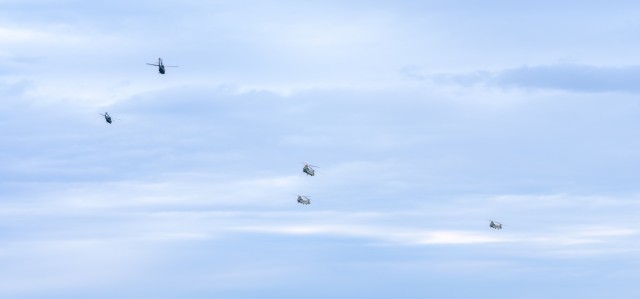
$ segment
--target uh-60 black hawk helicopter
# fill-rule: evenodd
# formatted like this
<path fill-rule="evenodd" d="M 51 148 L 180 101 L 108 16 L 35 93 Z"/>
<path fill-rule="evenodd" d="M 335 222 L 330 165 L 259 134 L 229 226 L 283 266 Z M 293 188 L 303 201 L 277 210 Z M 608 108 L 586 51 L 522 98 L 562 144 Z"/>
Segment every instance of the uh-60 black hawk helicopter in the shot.
<path fill-rule="evenodd" d="M 105 114 L 100 113 L 98 113 L 104 117 L 106 122 L 110 124 L 112 124 L 112 117 L 107 113 L 109 112 L 105 112 Z M 121 121 L 119 120 L 123 120 L 119 118 L 115 118 L 115 119 Z"/>
<path fill-rule="evenodd" d="M 158 70 L 160 74 L 165 74 L 165 67 L 179 67 L 177 66 L 165 66 L 161 58 L 158 58 L 158 64 L 146 63 L 149 64 L 147 65 L 158 66 Z"/>
<path fill-rule="evenodd" d="M 297 202 L 304 205 L 309 205 L 311 203 L 309 198 L 306 196 L 304 196 L 298 195 Z"/>
<path fill-rule="evenodd" d="M 103 116 L 104 116 L 106 122 L 110 124 L 112 123 L 112 119 L 110 115 L 109 116 L 108 112 L 105 112 L 105 114 L 98 113 Z"/>
<path fill-rule="evenodd" d="M 311 167 L 317 167 L 319 166 L 310 165 L 305 163 L 304 167 L 303 168 L 303 172 L 307 174 L 307 175 L 314 176 L 315 174 L 315 170 Z"/>

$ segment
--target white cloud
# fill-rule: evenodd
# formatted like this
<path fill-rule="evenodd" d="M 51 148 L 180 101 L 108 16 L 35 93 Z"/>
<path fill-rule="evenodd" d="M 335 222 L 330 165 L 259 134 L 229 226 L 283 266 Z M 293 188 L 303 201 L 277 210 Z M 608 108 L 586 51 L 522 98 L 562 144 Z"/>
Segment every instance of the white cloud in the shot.
<path fill-rule="evenodd" d="M 39 294 L 45 294 L 63 290 L 85 288 L 83 289 L 100 288 L 116 284 L 120 284 L 135 278 L 139 274 L 138 269 L 147 262 L 144 257 L 131 243 L 113 240 L 105 240 L 85 238 L 81 239 L 65 239 L 11 242 L 4 245 L 4 253 L 0 258 L 5 266 L 0 272 L 0 276 L 3 282 L 0 286 L 0 292 L 8 296 L 15 296 L 26 293 Z"/>
<path fill-rule="evenodd" d="M 24 42 L 48 42 L 55 41 L 56 39 L 54 34 L 33 30 L 26 29 L 4 28 L 0 27 L 0 39 L 3 44 L 8 45 L 15 43 Z M 63 35 L 60 38 L 64 39 Z"/>
<path fill-rule="evenodd" d="M 415 228 L 389 227 L 374 225 L 367 226 L 359 225 L 319 225 L 297 224 L 299 225 L 275 226 L 258 226 L 240 227 L 236 229 L 241 231 L 267 233 L 301 235 L 328 235 L 336 237 L 345 236 L 369 239 L 373 241 L 379 241 L 394 245 L 446 245 L 479 244 L 488 243 L 505 242 L 506 238 L 492 237 L 485 234 L 473 232 L 457 231 L 416 230 Z"/>
<path fill-rule="evenodd" d="M 614 66 L 598 66 L 579 64 L 558 63 L 549 65 L 524 66 L 494 71 L 486 70 L 463 73 L 441 73 L 425 72 L 416 66 L 407 66 L 401 69 L 401 73 L 409 78 L 420 81 L 432 81 L 436 84 L 451 85 L 459 85 L 465 88 L 479 87 L 506 89 L 519 89 L 527 91 L 556 91 L 586 93 L 613 93 L 617 92 L 628 93 L 638 93 L 636 78 L 640 68 L 636 65 Z"/>
<path fill-rule="evenodd" d="M 617 76 L 633 78 L 634 68 L 605 66 L 632 66 L 638 42 L 627 38 L 638 18 L 620 18 L 620 9 L 582 5 L 578 11 L 552 3 L 529 5 L 493 3 L 469 11 L 469 3 L 366 2 L 219 2 L 185 1 L 88 3 L 68 1 L 4 1 L 0 11 L 1 81 L 0 135 L 4 136 L 0 156 L 0 258 L 7 266 L 0 270 L 0 297 L 54 297 L 165 298 L 187 297 L 254 298 L 306 296 L 318 298 L 391 297 L 408 288 L 407 298 L 432 297 L 442 291 L 450 298 L 467 298 L 471 295 L 509 298 L 534 284 L 533 297 L 557 297 L 557 284 L 589 290 L 615 282 L 625 293 L 636 288 L 628 279 L 616 280 L 602 276 L 637 277 L 629 262 L 637 258 L 637 137 L 637 98 L 625 93 L 575 92 L 577 85 L 557 84 L 558 76 L 587 74 L 582 83 L 593 81 L 595 90 L 633 91 L 630 81 L 618 82 Z M 181 66 L 163 75 L 145 64 L 159 57 Z M 319 165 L 319 175 L 310 178 L 301 173 L 302 161 Z M 454 84 L 424 81 L 439 73 L 451 74 Z M 506 80 L 490 84 L 519 88 L 497 88 L 477 83 L 493 76 Z M 313 203 L 306 207 L 295 202 L 296 194 L 310 195 Z M 97 113 L 106 111 L 121 119 L 110 125 Z M 505 224 L 501 231 L 490 229 L 485 219 L 495 219 Z M 467 290 L 451 290 L 451 281 L 468 286 Z M 542 17 L 554 30 L 539 25 Z M 407 80 L 397 73 L 399 69 L 414 80 Z M 488 73 L 469 73 L 482 68 Z M 549 66 L 522 68 L 518 65 Z"/>

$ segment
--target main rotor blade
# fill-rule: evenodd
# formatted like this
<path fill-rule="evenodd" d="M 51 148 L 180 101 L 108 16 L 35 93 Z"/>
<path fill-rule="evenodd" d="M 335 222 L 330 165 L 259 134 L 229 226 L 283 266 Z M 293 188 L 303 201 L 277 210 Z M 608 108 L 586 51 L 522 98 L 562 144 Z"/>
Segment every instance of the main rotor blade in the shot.
<path fill-rule="evenodd" d="M 147 65 L 158 66 L 160 65 L 150 63 L 146 63 Z"/>
<path fill-rule="evenodd" d="M 166 66 L 165 64 L 165 67 L 180 67 L 178 66 Z"/>

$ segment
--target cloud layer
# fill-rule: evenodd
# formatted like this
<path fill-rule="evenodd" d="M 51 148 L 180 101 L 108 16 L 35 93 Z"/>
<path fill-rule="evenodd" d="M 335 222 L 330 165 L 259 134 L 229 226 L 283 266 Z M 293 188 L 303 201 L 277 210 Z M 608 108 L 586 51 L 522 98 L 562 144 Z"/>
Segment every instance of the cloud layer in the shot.
<path fill-rule="evenodd" d="M 488 3 L 420 1 L 342 1 L 303 2 L 283 1 L 113 1 L 106 3 L 25 0 L 0 3 L 0 261 L 0 298 L 527 298 L 637 298 L 638 223 L 639 107 L 636 99 L 638 5 L 627 0 L 604 4 L 541 1 L 527 4 L 496 0 Z M 179 66 L 162 75 L 146 64 L 159 58 Z M 303 162 L 320 166 L 314 178 L 302 173 Z M 295 201 L 297 195 L 309 195 L 313 204 L 304 207 Z M 488 218 L 504 223 L 503 231 L 488 228 Z M 99 114 L 109 111 L 115 122 L 108 125 Z"/>
<path fill-rule="evenodd" d="M 574 64 L 555 64 L 557 65 L 528 66 L 503 70 L 497 72 L 481 71 L 465 74 L 448 74 L 436 75 L 432 78 L 437 82 L 460 84 L 466 86 L 479 84 L 491 87 L 508 88 L 516 88 L 528 90 L 555 90 L 573 92 L 615 92 L 638 93 L 638 74 L 640 74 L 640 67 L 636 66 L 618 67 L 602 67 Z M 405 75 L 418 79 L 425 79 L 424 75 L 417 74 L 414 69 L 404 69 Z"/>

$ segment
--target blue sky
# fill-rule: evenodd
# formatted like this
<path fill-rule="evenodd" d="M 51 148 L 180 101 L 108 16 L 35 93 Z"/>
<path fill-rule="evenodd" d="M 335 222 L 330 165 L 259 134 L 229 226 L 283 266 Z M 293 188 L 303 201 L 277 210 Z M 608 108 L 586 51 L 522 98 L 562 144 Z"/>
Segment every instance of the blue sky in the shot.
<path fill-rule="evenodd" d="M 538 1 L 524 4 L 510 1 L 349 1 L 4 1 L 0 2 L 0 252 L 0 298 L 638 298 L 640 193 L 637 186 L 640 149 L 637 133 L 640 128 L 639 5 L 631 1 Z M 164 76 L 146 64 L 160 57 L 171 67 Z M 314 178 L 302 174 L 303 161 L 320 166 Z M 497 219 L 506 225 L 502 231 L 491 230 L 486 219 Z M 295 202 L 297 194 L 308 195 L 313 203 L 306 207 Z M 98 114 L 107 111 L 116 119 L 110 126 Z"/>

